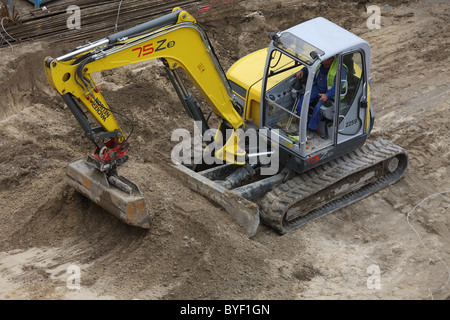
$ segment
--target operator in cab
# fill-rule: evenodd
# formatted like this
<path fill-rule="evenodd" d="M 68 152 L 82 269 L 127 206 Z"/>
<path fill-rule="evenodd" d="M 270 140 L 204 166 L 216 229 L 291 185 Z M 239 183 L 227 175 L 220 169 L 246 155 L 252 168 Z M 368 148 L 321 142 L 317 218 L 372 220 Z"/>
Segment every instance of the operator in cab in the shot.
<path fill-rule="evenodd" d="M 322 117 L 320 108 L 326 101 L 334 99 L 335 95 L 337 65 L 338 57 L 331 57 L 321 62 L 315 76 L 314 83 L 311 90 L 310 99 L 311 104 L 317 97 L 319 100 L 315 106 L 311 118 L 309 119 L 308 128 L 312 130 L 316 130 L 318 124 Z M 307 76 L 309 70 L 305 67 L 297 72 L 296 76 L 299 80 Z M 297 115 L 300 116 L 303 100 L 303 95 L 299 100 L 297 107 Z M 347 79 L 347 69 L 346 67 L 342 69 L 342 79 Z M 346 82 L 344 82 L 344 87 L 346 86 Z"/>

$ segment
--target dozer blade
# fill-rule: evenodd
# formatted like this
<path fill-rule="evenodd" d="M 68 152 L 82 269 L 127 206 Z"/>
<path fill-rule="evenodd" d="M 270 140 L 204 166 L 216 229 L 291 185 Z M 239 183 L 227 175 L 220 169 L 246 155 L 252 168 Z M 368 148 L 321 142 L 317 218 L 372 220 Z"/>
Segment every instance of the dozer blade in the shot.
<path fill-rule="evenodd" d="M 260 223 L 260 219 L 259 206 L 255 203 L 246 199 L 240 195 L 231 191 L 202 175 L 177 162 L 175 166 L 184 177 L 183 181 L 193 190 L 204 196 L 214 202 L 220 205 L 229 214 L 235 219 L 237 223 L 246 229 L 247 235 L 250 238 L 254 236 Z"/>
<path fill-rule="evenodd" d="M 104 173 L 99 171 L 90 163 L 82 159 L 78 159 L 69 163 L 66 170 L 67 182 L 79 192 L 127 224 L 147 229 L 150 227 L 148 211 L 145 199 L 137 186 L 133 183 L 123 177 L 115 176 L 108 176 Z"/>

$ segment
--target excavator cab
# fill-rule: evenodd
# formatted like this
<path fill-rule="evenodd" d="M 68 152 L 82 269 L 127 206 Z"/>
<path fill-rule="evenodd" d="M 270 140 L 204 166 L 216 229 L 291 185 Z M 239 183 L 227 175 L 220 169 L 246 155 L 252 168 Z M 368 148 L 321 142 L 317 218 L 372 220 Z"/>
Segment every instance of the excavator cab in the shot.
<path fill-rule="evenodd" d="M 373 114 L 368 102 L 370 98 L 368 90 L 369 76 L 369 61 L 370 51 L 369 46 L 365 41 L 324 18 L 317 18 L 298 25 L 278 34 L 271 34 L 272 41 L 268 49 L 266 63 L 262 81 L 261 107 L 260 112 L 261 126 L 270 128 L 270 134 L 278 140 L 281 151 L 280 162 L 297 172 L 302 172 L 359 147 L 364 144 L 373 124 Z M 332 74 L 327 84 L 327 91 L 335 93 L 325 102 L 320 102 L 317 93 L 317 83 L 321 64 L 328 59 L 332 62 L 328 72 Z M 295 76 L 300 70 L 304 70 L 305 76 L 299 79 Z M 293 161 L 289 159 L 302 159 Z"/>

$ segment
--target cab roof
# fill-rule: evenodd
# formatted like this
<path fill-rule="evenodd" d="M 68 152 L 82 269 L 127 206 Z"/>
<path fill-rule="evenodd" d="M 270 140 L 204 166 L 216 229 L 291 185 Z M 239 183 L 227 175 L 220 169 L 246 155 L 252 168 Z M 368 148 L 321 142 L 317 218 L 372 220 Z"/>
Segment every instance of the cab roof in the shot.
<path fill-rule="evenodd" d="M 349 49 L 358 48 L 362 48 L 365 50 L 370 50 L 369 45 L 366 41 L 347 30 L 328 20 L 322 17 L 318 17 L 297 25 L 286 30 L 280 33 L 288 32 L 305 41 L 324 52 L 320 59 L 323 60 Z"/>

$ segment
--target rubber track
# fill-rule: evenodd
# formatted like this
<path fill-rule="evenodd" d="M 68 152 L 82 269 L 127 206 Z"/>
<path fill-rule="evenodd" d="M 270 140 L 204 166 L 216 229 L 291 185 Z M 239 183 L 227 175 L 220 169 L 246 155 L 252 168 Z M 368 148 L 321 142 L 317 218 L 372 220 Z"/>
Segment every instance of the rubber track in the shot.
<path fill-rule="evenodd" d="M 261 208 L 261 218 L 263 222 L 282 234 L 292 231 L 308 222 L 337 210 L 362 199 L 389 185 L 393 184 L 401 178 L 405 172 L 408 164 L 408 157 L 403 149 L 389 141 L 379 140 L 368 144 L 348 154 L 333 160 L 321 166 L 312 169 L 293 178 L 267 193 L 259 203 Z M 396 156 L 399 160 L 398 168 L 394 172 L 386 174 L 376 181 L 328 202 L 315 209 L 289 221 L 285 221 L 285 215 L 288 210 L 302 201 L 326 188 L 343 179 L 351 177 L 352 175 L 381 163 Z"/>

